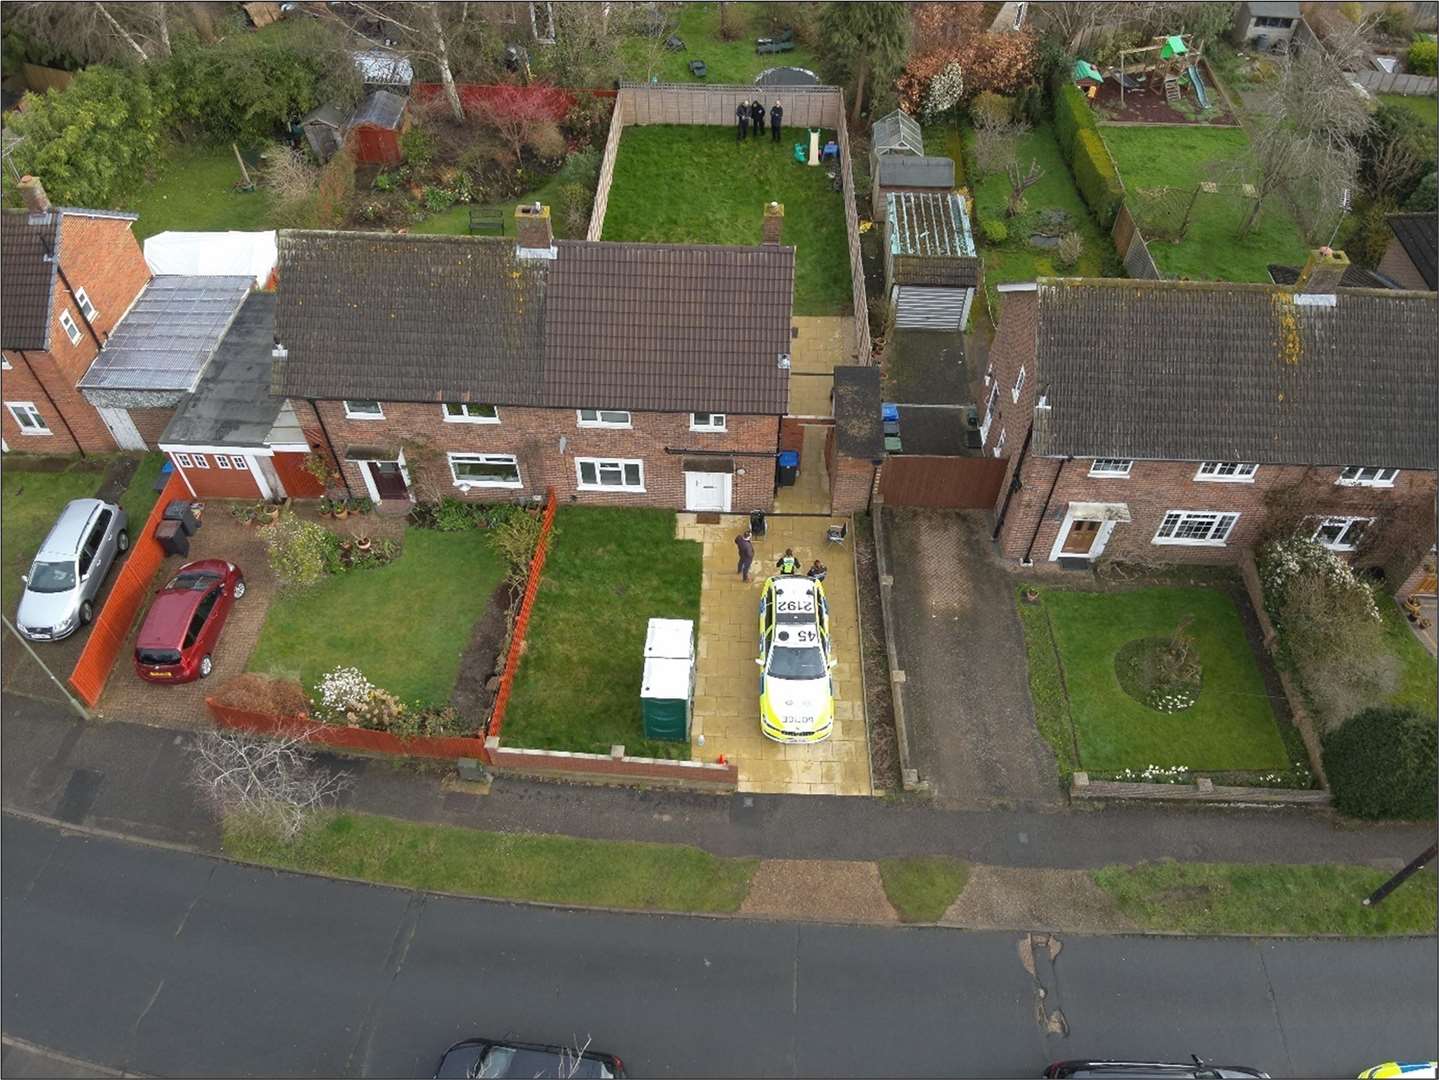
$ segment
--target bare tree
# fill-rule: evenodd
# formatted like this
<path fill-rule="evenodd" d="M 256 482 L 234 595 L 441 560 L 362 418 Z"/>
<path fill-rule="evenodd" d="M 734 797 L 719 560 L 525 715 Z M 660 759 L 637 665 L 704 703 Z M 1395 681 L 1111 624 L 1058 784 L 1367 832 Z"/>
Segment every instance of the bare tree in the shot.
<path fill-rule="evenodd" d="M 1038 2 L 1029 5 L 1030 17 L 1041 32 L 1052 33 L 1069 48 L 1101 27 L 1114 24 L 1130 13 L 1130 9 L 1141 6 L 1136 4 L 1079 0 L 1076 2 Z"/>
<path fill-rule="evenodd" d="M 1024 193 L 1044 176 L 1044 169 L 1038 165 L 1037 159 L 1032 158 L 1028 173 L 1021 175 L 1018 162 L 1011 162 L 1006 167 L 1006 172 L 1010 185 L 1010 193 L 1006 213 L 1006 217 L 1013 217 L 1022 212 L 1024 204 Z"/>
<path fill-rule="evenodd" d="M 623 12 L 624 18 L 620 21 L 621 29 L 626 30 L 643 44 L 641 55 L 644 69 L 643 78 L 647 81 L 657 73 L 669 39 L 677 29 L 677 18 L 672 12 L 641 3 L 628 4 Z M 725 5 L 720 4 L 722 12 Z"/>
<path fill-rule="evenodd" d="M 518 159 L 524 147 L 534 142 L 537 133 L 544 125 L 553 125 L 552 104 L 547 98 L 519 87 L 507 86 L 500 88 L 489 101 L 489 110 L 484 122 L 498 134 Z"/>
<path fill-rule="evenodd" d="M 312 728 L 270 739 L 247 733 L 211 729 L 201 732 L 193 744 L 193 763 L 190 784 L 213 810 L 220 816 L 240 815 L 276 831 L 284 840 L 292 839 L 302 831 L 314 814 L 330 806 L 349 784 L 349 777 L 320 768 L 307 740 Z"/>
<path fill-rule="evenodd" d="M 6 5 L 7 19 L 36 42 L 59 53 L 70 55 L 85 63 L 100 61 L 137 61 L 144 64 L 154 57 L 169 56 L 168 27 L 159 16 L 163 3 L 108 3 L 97 0 L 69 3 L 40 2 L 28 1 Z"/>
<path fill-rule="evenodd" d="M 390 2 L 353 2 L 341 8 L 318 4 L 311 9 L 374 47 L 390 47 L 389 35 L 393 32 L 398 41 L 398 50 L 408 56 L 429 61 L 438 69 L 449 111 L 456 122 L 463 122 L 466 118 L 451 67 L 446 29 L 442 20 L 442 5 L 432 0 L 413 0 L 409 2 Z"/>

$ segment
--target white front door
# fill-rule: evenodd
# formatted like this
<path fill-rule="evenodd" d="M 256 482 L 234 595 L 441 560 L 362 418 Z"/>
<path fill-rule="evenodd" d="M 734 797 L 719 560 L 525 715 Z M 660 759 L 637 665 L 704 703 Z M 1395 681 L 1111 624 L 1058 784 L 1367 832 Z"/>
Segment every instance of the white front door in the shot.
<path fill-rule="evenodd" d="M 147 446 L 134 424 L 126 409 L 109 407 L 97 407 L 97 411 L 121 450 L 147 450 Z"/>
<path fill-rule="evenodd" d="M 686 472 L 686 507 L 687 511 L 706 512 L 729 512 L 731 508 L 732 484 L 732 475 L 727 473 Z"/>

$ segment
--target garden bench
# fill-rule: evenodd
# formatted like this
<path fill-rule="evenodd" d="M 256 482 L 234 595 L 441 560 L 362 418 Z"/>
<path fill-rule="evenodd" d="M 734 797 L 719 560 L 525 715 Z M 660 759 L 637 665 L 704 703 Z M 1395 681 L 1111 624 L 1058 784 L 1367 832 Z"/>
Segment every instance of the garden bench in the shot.
<path fill-rule="evenodd" d="M 469 232 L 472 236 L 477 233 L 487 233 L 495 235 L 503 235 L 503 213 L 496 209 L 492 209 L 471 207 L 469 213 Z"/>

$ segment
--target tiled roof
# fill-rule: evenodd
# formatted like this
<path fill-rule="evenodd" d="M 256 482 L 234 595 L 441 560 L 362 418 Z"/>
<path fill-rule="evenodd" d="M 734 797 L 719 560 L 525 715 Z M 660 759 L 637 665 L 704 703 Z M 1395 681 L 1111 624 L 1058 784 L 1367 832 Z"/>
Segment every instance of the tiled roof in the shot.
<path fill-rule="evenodd" d="M 1432 290 L 1436 289 L 1436 251 L 1439 247 L 1439 241 L 1436 237 L 1436 223 L 1433 213 L 1393 214 L 1387 220 L 1403 248 L 1423 278 L 1428 288 Z"/>
<path fill-rule="evenodd" d="M 274 293 L 254 292 L 245 301 L 192 392 L 182 401 L 158 442 L 163 445 L 262 447 L 280 412 L 284 400 L 270 395 L 270 373 L 274 335 L 274 314 L 276 299 Z"/>
<path fill-rule="evenodd" d="M 878 158 L 878 182 L 883 187 L 908 187 L 950 189 L 954 187 L 955 168 L 953 160 L 947 157 L 915 156 L 904 154 L 885 154 Z"/>
<path fill-rule="evenodd" d="M 789 349 L 794 249 L 559 241 L 555 259 L 517 259 L 513 239 L 421 236 L 363 233 L 281 232 L 277 335 L 289 354 L 276 371 L 276 392 L 299 397 L 403 401 L 470 400 L 521 406 L 780 414 L 787 408 L 788 372 L 778 362 Z"/>
<path fill-rule="evenodd" d="M 1394 283 L 1372 271 L 1351 263 L 1344 272 L 1339 285 L 1345 288 L 1359 288 L 1392 289 L 1397 287 Z M 1279 285 L 1295 285 L 1301 274 L 1301 268 L 1277 264 L 1268 264 L 1267 268 L 1271 281 Z"/>
<path fill-rule="evenodd" d="M 47 350 L 52 330 L 50 315 L 61 230 L 61 215 L 55 212 L 32 216 L 28 211 L 7 209 L 0 213 L 0 290 L 3 294 L 3 311 L 0 315 L 0 347 L 21 350 Z"/>
<path fill-rule="evenodd" d="M 1179 460 L 1214 460 L 1317 465 L 1347 464 L 1434 469 L 1439 436 L 1434 400 L 1439 312 L 1431 295 L 1410 292 L 1339 289 L 1333 303 L 1276 286 L 1217 283 L 1042 279 L 1038 285 L 1037 365 L 1048 408 L 1037 409 L 1033 448 L 1040 454 Z"/>

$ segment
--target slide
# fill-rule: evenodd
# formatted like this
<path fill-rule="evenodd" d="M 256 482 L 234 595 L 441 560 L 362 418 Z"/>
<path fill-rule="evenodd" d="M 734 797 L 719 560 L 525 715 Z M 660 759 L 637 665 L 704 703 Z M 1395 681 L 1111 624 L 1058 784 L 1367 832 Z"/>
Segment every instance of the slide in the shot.
<path fill-rule="evenodd" d="M 1201 108 L 1206 109 L 1210 107 L 1204 85 L 1196 65 L 1192 65 L 1187 69 L 1197 101 Z"/>

